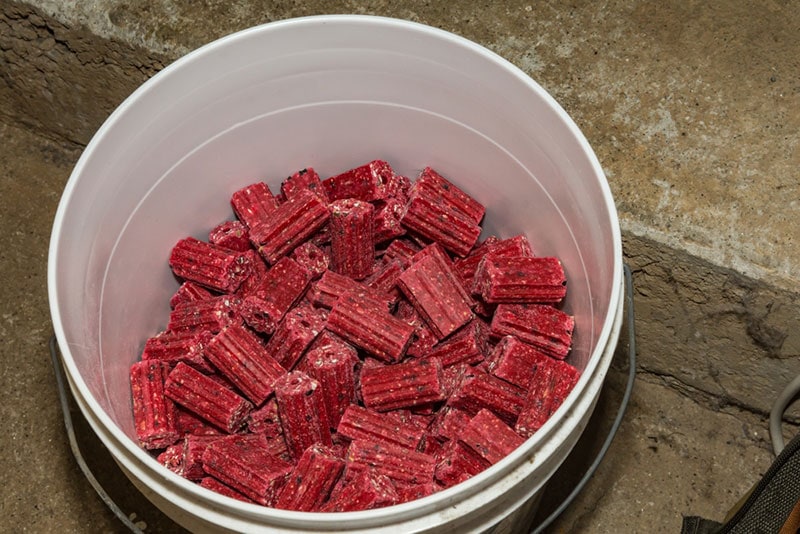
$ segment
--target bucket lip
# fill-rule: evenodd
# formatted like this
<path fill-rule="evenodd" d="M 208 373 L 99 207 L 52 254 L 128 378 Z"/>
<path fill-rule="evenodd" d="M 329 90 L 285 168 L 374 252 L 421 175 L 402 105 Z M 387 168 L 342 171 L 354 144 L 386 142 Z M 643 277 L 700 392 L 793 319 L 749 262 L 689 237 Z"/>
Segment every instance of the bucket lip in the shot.
<path fill-rule="evenodd" d="M 295 27 L 334 24 L 361 26 L 380 26 L 421 36 L 431 37 L 465 49 L 501 67 L 548 104 L 572 134 L 590 163 L 602 192 L 612 234 L 613 260 L 613 277 L 607 314 L 600 330 L 595 347 L 578 382 L 560 407 L 537 432 L 513 452 L 494 465 L 463 483 L 417 500 L 380 509 L 336 514 L 337 523 L 344 525 L 355 520 L 372 522 L 406 516 L 421 506 L 431 511 L 441 509 L 459 498 L 474 495 L 486 485 L 498 479 L 528 456 L 545 445 L 588 386 L 601 359 L 602 353 L 609 341 L 622 285 L 622 248 L 619 222 L 610 187 L 596 155 L 578 126 L 555 99 L 534 80 L 515 65 L 498 54 L 466 38 L 442 29 L 411 21 L 381 16 L 336 14 L 290 18 L 259 25 L 236 32 L 206 44 L 176 60 L 140 86 L 120 104 L 96 132 L 76 164 L 65 187 L 55 215 L 48 253 L 48 298 L 55 334 L 62 352 L 62 361 L 88 408 L 101 424 L 110 429 L 118 428 L 90 391 L 78 370 L 64 331 L 58 300 L 58 253 L 61 246 L 61 231 L 66 213 L 84 169 L 102 139 L 140 98 L 183 67 L 228 44 L 266 32 L 288 31 Z M 331 522 L 331 514 L 288 511 L 235 501 L 209 491 L 199 492 L 196 485 L 166 470 L 134 441 L 126 436 L 120 438 L 115 440 L 127 453 L 143 463 L 149 472 L 180 486 L 210 504 L 236 509 L 239 513 L 254 517 L 278 519 L 284 522 L 309 521 Z"/>

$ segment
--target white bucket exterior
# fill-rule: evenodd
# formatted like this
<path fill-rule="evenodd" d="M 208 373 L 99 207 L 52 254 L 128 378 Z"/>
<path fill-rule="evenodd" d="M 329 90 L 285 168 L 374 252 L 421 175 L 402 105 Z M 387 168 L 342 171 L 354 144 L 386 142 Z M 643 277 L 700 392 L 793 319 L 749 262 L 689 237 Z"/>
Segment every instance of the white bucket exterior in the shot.
<path fill-rule="evenodd" d="M 48 279 L 51 314 L 71 389 L 84 415 L 126 474 L 156 505 L 192 531 L 301 532 L 346 531 L 481 531 L 495 527 L 537 493 L 570 452 L 590 417 L 617 342 L 622 314 L 622 255 L 618 220 L 610 190 L 594 153 L 573 121 L 541 87 L 501 57 L 463 38 L 419 24 L 385 18 L 343 15 L 301 18 L 264 25 L 229 36 L 197 50 L 160 72 L 125 101 L 99 130 L 76 165 L 59 205 L 50 245 Z M 569 361 L 584 371 L 575 389 L 542 429 L 501 462 L 467 482 L 417 501 L 377 510 L 335 514 L 315 514 L 270 509 L 229 499 L 204 489 L 164 469 L 135 442 L 128 377 L 129 366 L 139 358 L 145 339 L 165 327 L 169 297 L 178 286 L 166 263 L 174 242 L 190 234 L 203 239 L 214 225 L 233 216 L 228 203 L 232 191 L 262 179 L 275 191 L 283 177 L 310 165 L 324 177 L 376 158 L 388 160 L 398 172 L 412 177 L 429 164 L 487 206 L 484 232 L 506 237 L 525 232 L 538 255 L 558 255 L 564 264 L 570 285 L 564 309 L 576 317 L 574 345 Z"/>

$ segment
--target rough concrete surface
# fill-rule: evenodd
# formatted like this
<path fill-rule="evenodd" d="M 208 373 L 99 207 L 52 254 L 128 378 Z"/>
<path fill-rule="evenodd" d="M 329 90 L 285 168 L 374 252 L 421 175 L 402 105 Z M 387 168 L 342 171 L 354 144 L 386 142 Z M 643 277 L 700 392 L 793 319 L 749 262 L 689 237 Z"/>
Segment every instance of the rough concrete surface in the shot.
<path fill-rule="evenodd" d="M 800 269 L 798 165 L 800 161 L 800 11 L 792 1 L 743 2 L 461 2 L 203 2 L 94 0 L 89 2 L 42 0 L 19 2 L 0 0 L 0 223 L 0 297 L 0 411 L 7 428 L 0 440 L 0 530 L 7 532 L 125 532 L 94 493 L 72 459 L 60 414 L 47 347 L 51 331 L 45 281 L 47 244 L 55 208 L 72 166 L 103 120 L 137 86 L 181 55 L 222 35 L 260 23 L 319 13 L 362 13 L 400 17 L 450 30 L 491 48 L 525 70 L 560 102 L 583 130 L 606 171 L 620 215 L 626 259 L 634 273 L 639 362 L 633 400 L 621 430 L 596 476 L 551 530 L 555 532 L 677 532 L 682 513 L 721 518 L 771 462 L 764 418 L 780 388 L 800 372 L 800 335 L 797 328 Z M 540 519 L 569 490 L 601 442 L 622 391 L 623 365 L 615 364 L 586 435 L 545 493 Z M 79 438 L 106 486 L 125 511 L 147 524 L 146 532 L 180 532 L 125 480 L 76 412 Z M 786 423 L 787 436 L 797 432 L 797 425 Z M 789 419 L 800 423 L 797 407 Z"/>

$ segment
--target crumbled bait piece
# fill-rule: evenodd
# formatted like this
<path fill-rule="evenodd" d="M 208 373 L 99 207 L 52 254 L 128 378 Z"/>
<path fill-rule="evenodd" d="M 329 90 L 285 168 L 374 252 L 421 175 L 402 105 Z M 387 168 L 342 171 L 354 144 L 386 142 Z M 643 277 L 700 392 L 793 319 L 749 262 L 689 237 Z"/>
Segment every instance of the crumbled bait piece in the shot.
<path fill-rule="evenodd" d="M 342 512 L 366 510 L 384 507 L 399 503 L 399 497 L 395 486 L 389 478 L 375 469 L 361 469 L 351 473 L 345 472 L 345 475 L 341 476 L 331 492 L 330 499 L 321 507 L 320 512 Z"/>

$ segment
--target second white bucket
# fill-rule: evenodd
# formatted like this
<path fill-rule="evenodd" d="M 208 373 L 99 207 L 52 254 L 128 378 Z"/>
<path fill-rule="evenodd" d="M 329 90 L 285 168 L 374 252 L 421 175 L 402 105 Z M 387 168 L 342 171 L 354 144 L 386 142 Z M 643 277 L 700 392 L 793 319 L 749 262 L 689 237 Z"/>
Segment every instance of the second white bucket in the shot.
<path fill-rule="evenodd" d="M 176 521 L 194 532 L 455 531 L 514 530 L 521 507 L 539 492 L 576 443 L 591 415 L 617 342 L 622 314 L 622 261 L 619 225 L 610 190 L 594 153 L 572 120 L 541 87 L 501 57 L 463 38 L 419 24 L 385 18 L 356 16 L 322 16 L 272 23 L 226 37 L 184 57 L 148 81 L 116 110 L 87 147 L 68 182 L 54 222 L 48 268 L 51 313 L 71 389 L 86 418 L 118 463 L 140 490 Z M 164 469 L 135 442 L 127 369 L 139 357 L 145 339 L 165 326 L 168 299 L 178 286 L 167 265 L 169 250 L 177 240 L 190 234 L 203 239 L 211 227 L 232 215 L 227 200 L 233 191 L 261 178 L 275 191 L 283 177 L 311 165 L 322 175 L 330 175 L 377 158 L 388 160 L 397 171 L 412 177 L 429 164 L 487 206 L 485 232 L 506 237 L 525 232 L 538 255 L 559 255 L 568 274 L 569 292 L 564 308 L 576 318 L 574 345 L 569 361 L 584 372 L 575 389 L 543 428 L 506 459 L 464 483 L 417 501 L 377 510 L 334 514 L 290 512 L 243 503 L 212 493 Z"/>

